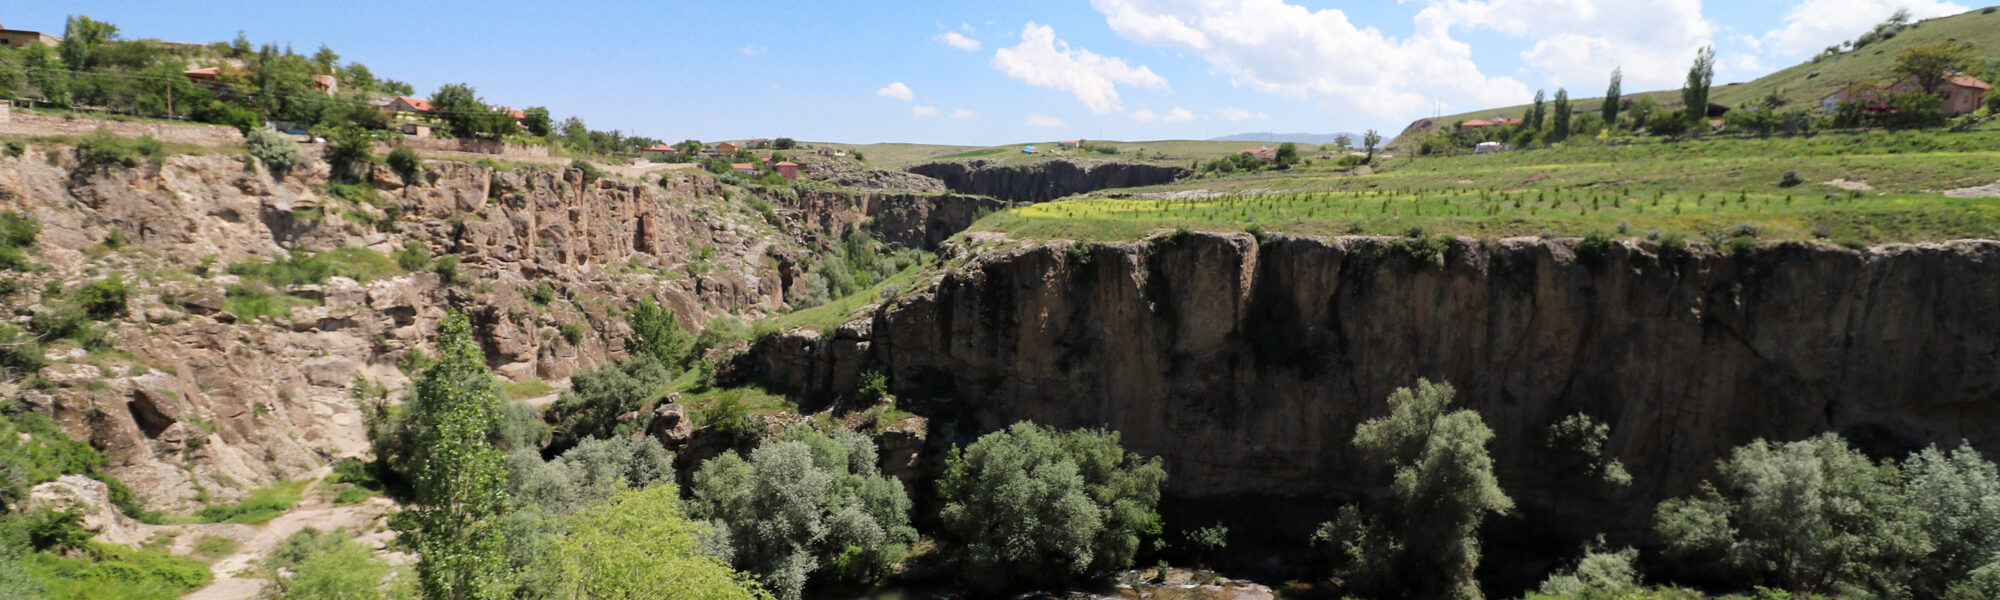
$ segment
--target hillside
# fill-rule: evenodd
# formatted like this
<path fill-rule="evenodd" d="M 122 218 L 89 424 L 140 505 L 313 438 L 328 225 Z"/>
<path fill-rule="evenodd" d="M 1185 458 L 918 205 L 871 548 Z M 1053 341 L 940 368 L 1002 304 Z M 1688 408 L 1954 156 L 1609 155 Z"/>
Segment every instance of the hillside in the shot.
<path fill-rule="evenodd" d="M 1913 23 L 1895 37 L 1873 43 L 1859 50 L 1816 61 L 1807 61 L 1748 82 L 1718 83 L 1712 88 L 1712 102 L 1732 106 L 1758 101 L 1775 92 L 1790 106 L 1817 106 L 1821 99 L 1852 82 L 1872 78 L 1889 78 L 1898 54 L 1908 47 L 1948 40 L 1964 41 L 1975 45 L 1977 54 L 1989 61 L 2000 59 L 2000 10 L 1985 8 L 1956 15 Z M 1415 121 L 1389 143 L 1390 147 L 1400 148 L 1411 133 L 1473 119 L 1488 119 L 1498 116 L 1520 117 L 1531 107 L 1525 104 L 1492 108 Z M 1572 103 L 1579 113 L 1594 113 L 1601 109 L 1605 82 L 1591 82 L 1572 91 Z M 1626 91 L 1623 98 L 1635 99 L 1642 95 L 1652 96 L 1662 109 L 1676 109 L 1681 103 L 1678 89 L 1642 92 Z M 1608 74 L 1615 65 L 1607 65 L 1604 71 Z M 1576 98 L 1581 94 L 1596 94 L 1585 98 Z M 1553 98 L 1555 90 L 1549 89 L 1549 98 Z"/>
<path fill-rule="evenodd" d="M 1351 143 L 1358 143 L 1362 136 L 1354 133 L 1340 132 L 1323 134 L 1297 133 L 1252 132 L 1212 138 L 1208 141 L 1227 142 L 1248 142 L 1281 143 L 1289 142 L 1304 145 L 1319 145 L 1333 143 L 1342 136 L 1348 137 Z"/>

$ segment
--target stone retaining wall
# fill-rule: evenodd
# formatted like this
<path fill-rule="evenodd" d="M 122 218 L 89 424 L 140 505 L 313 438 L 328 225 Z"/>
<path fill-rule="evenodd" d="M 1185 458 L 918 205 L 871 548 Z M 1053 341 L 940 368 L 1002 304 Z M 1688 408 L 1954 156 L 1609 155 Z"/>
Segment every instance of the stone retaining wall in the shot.
<path fill-rule="evenodd" d="M 61 116 L 30 113 L 20 113 L 0 120 L 0 135 L 41 136 L 82 136 L 90 134 L 99 127 L 104 127 L 121 136 L 132 137 L 148 135 L 165 143 L 206 146 L 233 145 L 241 144 L 242 136 L 235 128 L 227 126 L 189 123 L 170 123 L 154 121 L 129 121 L 70 115 Z"/>

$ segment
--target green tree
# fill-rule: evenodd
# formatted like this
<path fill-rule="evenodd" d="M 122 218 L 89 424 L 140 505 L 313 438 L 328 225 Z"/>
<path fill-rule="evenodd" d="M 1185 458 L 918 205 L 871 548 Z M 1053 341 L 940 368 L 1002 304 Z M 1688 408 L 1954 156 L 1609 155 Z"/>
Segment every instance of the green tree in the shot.
<path fill-rule="evenodd" d="M 1894 597 L 1904 595 L 1913 564 L 1932 550 L 1924 512 L 1902 493 L 1903 475 L 1892 462 L 1877 463 L 1849 447 L 1838 435 L 1830 434 L 1778 446 L 1761 440 L 1735 449 L 1730 458 L 1718 464 L 1718 477 L 1693 497 L 1663 501 L 1656 511 L 1655 526 L 1671 555 L 1736 568 L 1767 584 L 1802 593 L 1835 594 L 1859 589 Z"/>
<path fill-rule="evenodd" d="M 678 369 L 682 364 L 692 344 L 692 336 L 680 327 L 675 310 L 661 307 L 650 298 L 646 298 L 626 317 L 633 334 L 626 340 L 626 350 L 633 355 L 647 354 L 672 369 Z"/>
<path fill-rule="evenodd" d="M 1665 112 L 1653 112 L 1651 118 L 1645 125 L 1646 129 L 1652 134 L 1670 138 L 1679 136 L 1686 133 L 1689 129 L 1689 121 L 1685 115 L 1685 109 Z"/>
<path fill-rule="evenodd" d="M 1554 116 L 1549 137 L 1550 143 L 1558 143 L 1567 139 L 1571 132 L 1572 115 L 1569 97 L 1565 88 L 1559 88 L 1554 101 Z"/>
<path fill-rule="evenodd" d="M 976 591 L 987 593 L 1058 587 L 1081 576 L 1130 567 L 1142 537 L 1159 533 L 1159 518 L 1154 511 L 1165 472 L 1158 459 L 1145 459 L 1121 449 L 1117 432 L 1090 430 L 1062 432 L 1023 422 L 981 438 L 961 451 L 954 448 L 939 486 L 942 536 L 959 564 L 960 577 Z"/>
<path fill-rule="evenodd" d="M 1925 92 L 1938 95 L 1946 82 L 1959 73 L 1977 70 L 1980 63 L 1971 44 L 1955 40 L 1941 40 L 1933 43 L 1909 46 L 1899 53 L 1894 68 L 1895 74 L 1914 79 Z"/>
<path fill-rule="evenodd" d="M 337 69 L 340 57 L 328 46 L 322 43 L 318 49 L 312 56 L 310 60 L 318 69 L 317 74 L 333 75 L 338 73 Z"/>
<path fill-rule="evenodd" d="M 1683 116 L 1691 130 L 1705 126 L 1714 71 L 1714 47 L 1706 45 L 1698 51 L 1681 92 L 1684 110 Z"/>
<path fill-rule="evenodd" d="M 1344 150 L 1351 148 L 1353 144 L 1353 137 L 1347 134 L 1343 133 L 1337 135 L 1335 138 L 1334 143 L 1339 149 Z"/>
<path fill-rule="evenodd" d="M 519 132 L 519 126 L 509 114 L 496 111 L 476 95 L 475 89 L 465 84 L 447 84 L 439 88 L 430 98 L 434 108 L 441 113 L 452 134 L 457 137 L 489 139 L 497 139 Z"/>
<path fill-rule="evenodd" d="M 1365 422 L 1357 428 L 1354 445 L 1390 470 L 1392 498 L 1363 512 L 1350 505 L 1336 521 L 1324 524 L 1314 536 L 1316 542 L 1337 546 L 1348 562 L 1355 588 L 1375 596 L 1468 599 L 1482 598 L 1474 574 L 1480 559 L 1478 531 L 1486 516 L 1511 511 L 1514 502 L 1500 489 L 1486 445 L 1494 435 L 1476 412 L 1464 409 L 1446 412 L 1456 392 L 1449 384 L 1419 380 L 1417 388 L 1399 388 L 1388 397 L 1390 414 Z"/>
<path fill-rule="evenodd" d="M 899 480 L 880 474 L 874 441 L 863 435 L 844 431 L 825 436 L 802 426 L 788 430 L 783 440 L 768 441 L 753 451 L 747 462 L 730 453 L 704 463 L 695 475 L 689 512 L 697 518 L 708 520 L 728 536 L 735 566 L 758 575 L 780 598 L 801 599 L 808 578 L 817 575 L 843 583 L 870 584 L 882 581 L 918 538 L 909 521 L 910 502 Z"/>
<path fill-rule="evenodd" d="M 82 14 L 67 18 L 63 39 L 58 45 L 57 50 L 65 67 L 72 71 L 84 71 L 93 66 L 94 50 L 109 41 L 118 39 L 118 28 L 110 23 L 94 20 Z"/>
<path fill-rule="evenodd" d="M 419 557 L 418 571 L 423 597 L 429 600 L 482 600 L 503 598 L 506 574 L 504 552 L 498 518 L 506 503 L 504 457 L 488 438 L 499 419 L 500 390 L 489 373 L 465 314 L 453 312 L 438 323 L 437 361 L 420 374 L 407 410 L 414 503 L 408 511 L 405 531 Z"/>
<path fill-rule="evenodd" d="M 546 590 L 546 597 L 567 599 L 766 600 L 770 598 L 755 582 L 701 552 L 702 526 L 683 516 L 675 487 L 669 483 L 623 493 L 567 519 L 562 533 L 549 540 L 550 550 L 529 570 L 542 573 L 536 580 L 556 582 L 556 589 Z"/>
<path fill-rule="evenodd" d="M 1287 142 L 1282 144 L 1276 149 L 1275 156 L 1275 160 L 1278 165 L 1285 166 L 1289 166 L 1299 162 L 1299 155 L 1297 147 L 1295 143 Z"/>
<path fill-rule="evenodd" d="M 1382 141 L 1382 136 L 1378 131 L 1371 129 L 1365 133 L 1363 140 L 1364 147 L 1367 153 L 1367 161 L 1372 162 L 1376 154 L 1377 148 Z"/>
<path fill-rule="evenodd" d="M 529 136 L 544 137 L 553 133 L 554 126 L 549 110 L 545 107 L 537 106 L 528 108 L 524 112 L 525 116 L 521 124 Z"/>
<path fill-rule="evenodd" d="M 1607 127 L 1617 128 L 1618 120 L 1622 98 L 1622 67 L 1616 69 L 1611 73 L 1609 85 L 1604 102 L 1600 108 L 1603 121 Z"/>
<path fill-rule="evenodd" d="M 1530 130 L 1538 132 L 1544 128 L 1546 116 L 1545 94 L 1544 90 L 1537 90 L 1528 113 L 1525 125 Z"/>
<path fill-rule="evenodd" d="M 1545 442 L 1546 448 L 1553 453 L 1560 473 L 1569 477 L 1587 477 L 1618 486 L 1625 486 L 1631 484 L 1631 477 L 1619 460 L 1608 453 L 1605 447 L 1610 433 L 1609 425 L 1598 422 L 1585 413 L 1576 413 L 1549 426 Z"/>
<path fill-rule="evenodd" d="M 272 175 L 274 179 L 283 179 L 290 170 L 304 160 L 304 156 L 297 143 L 288 137 L 266 128 L 258 128 L 250 131 L 245 140 L 246 151 L 252 156 L 258 159 Z"/>
<path fill-rule="evenodd" d="M 1906 476 L 1905 495 L 1912 506 L 1930 516 L 1927 527 L 1936 550 L 1918 562 L 1918 574 L 1913 586 L 1919 597 L 1940 597 L 1953 585 L 1966 580 L 1976 570 L 2000 559 L 2000 470 L 1967 443 L 1947 453 L 1933 446 L 1910 456 L 1902 465 Z"/>
<path fill-rule="evenodd" d="M 616 363 L 600 363 L 575 374 L 569 387 L 549 409 L 546 418 L 555 425 L 550 451 L 559 452 L 590 438 L 628 437 L 647 428 L 651 419 L 650 404 L 662 396 L 672 382 L 673 373 L 651 353 L 634 352 L 632 356 Z M 621 417 L 636 411 L 640 418 L 621 423 Z"/>
<path fill-rule="evenodd" d="M 1601 537 L 1586 547 L 1584 556 L 1572 567 L 1553 574 L 1540 585 L 1539 594 L 1577 600 L 1612 600 L 1626 598 L 1641 588 L 1634 562 L 1638 554 L 1637 550 L 1629 547 L 1615 552 L 1606 550 Z"/>

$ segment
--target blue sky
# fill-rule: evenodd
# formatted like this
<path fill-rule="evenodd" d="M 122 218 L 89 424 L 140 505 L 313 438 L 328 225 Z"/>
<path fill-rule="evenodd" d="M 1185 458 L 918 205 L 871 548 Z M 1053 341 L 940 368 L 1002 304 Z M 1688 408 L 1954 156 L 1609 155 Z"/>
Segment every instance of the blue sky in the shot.
<path fill-rule="evenodd" d="M 60 33 L 66 15 L 83 14 L 118 25 L 124 37 L 193 42 L 225 41 L 244 29 L 252 41 L 286 44 L 305 54 L 324 44 L 381 75 L 413 83 L 421 96 L 446 83 L 470 82 L 490 103 L 549 107 L 558 116 L 578 115 L 592 126 L 672 140 L 787 136 L 811 141 L 994 144 L 1063 138 L 1199 139 L 1249 131 L 1318 132 L 1380 130 L 1391 136 L 1413 118 L 1526 101 L 1537 88 L 1569 87 L 1579 97 L 1601 95 L 1612 67 L 1624 68 L 1627 90 L 1675 88 L 1696 48 L 1709 43 L 1718 48 L 1718 83 L 1747 80 L 1797 62 L 1906 6 L 1920 17 L 1960 13 L 1969 7 L 1940 0 L 1419 0 L 1344 2 L 1293 0 L 1175 0 L 771 2 L 208 2 L 23 2 L 0 12 L 0 25 Z"/>

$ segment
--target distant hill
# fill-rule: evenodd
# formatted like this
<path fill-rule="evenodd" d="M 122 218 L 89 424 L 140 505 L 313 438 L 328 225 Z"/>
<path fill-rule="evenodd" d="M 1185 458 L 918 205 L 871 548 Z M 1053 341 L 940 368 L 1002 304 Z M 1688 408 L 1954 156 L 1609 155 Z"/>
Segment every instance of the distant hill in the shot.
<path fill-rule="evenodd" d="M 1314 134 L 1306 133 L 1289 133 L 1256 132 L 1245 133 L 1213 138 L 1207 141 L 1226 142 L 1241 142 L 1290 143 L 1316 145 L 1332 143 L 1340 136 L 1346 135 L 1357 144 L 1361 138 L 1360 134 L 1344 133 Z"/>
<path fill-rule="evenodd" d="M 1738 83 L 1716 83 L 1711 90 L 1711 101 L 1733 107 L 1756 101 L 1775 93 L 1784 100 L 1786 109 L 1803 106 L 1817 107 L 1821 99 L 1855 81 L 1872 78 L 1893 79 L 1893 68 L 1898 54 L 1907 47 L 1949 40 L 1973 43 L 1976 56 L 1989 61 L 2000 56 L 2000 10 L 1986 8 L 1911 24 L 1893 37 L 1832 57 L 1802 63 L 1748 82 Z M 1391 147 L 1400 147 L 1416 133 L 1429 131 L 1465 120 L 1490 118 L 1499 115 L 1518 117 L 1526 113 L 1529 106 L 1522 104 L 1415 121 L 1391 142 Z M 1599 112 L 1603 97 L 1576 98 L 1578 94 L 1601 94 L 1608 81 L 1591 83 L 1572 91 L 1572 104 L 1579 113 Z M 1626 91 L 1623 98 L 1634 99 L 1641 95 L 1652 95 L 1661 109 L 1672 110 L 1681 106 L 1678 88 L 1648 92 Z M 1866 31 L 1854 31 L 1853 36 L 1858 37 Z M 1614 65 L 1606 65 L 1603 70 L 1608 73 Z M 1549 97 L 1553 98 L 1555 89 L 1548 89 Z M 1990 81 L 1996 77 L 1989 74 L 1983 78 Z"/>

